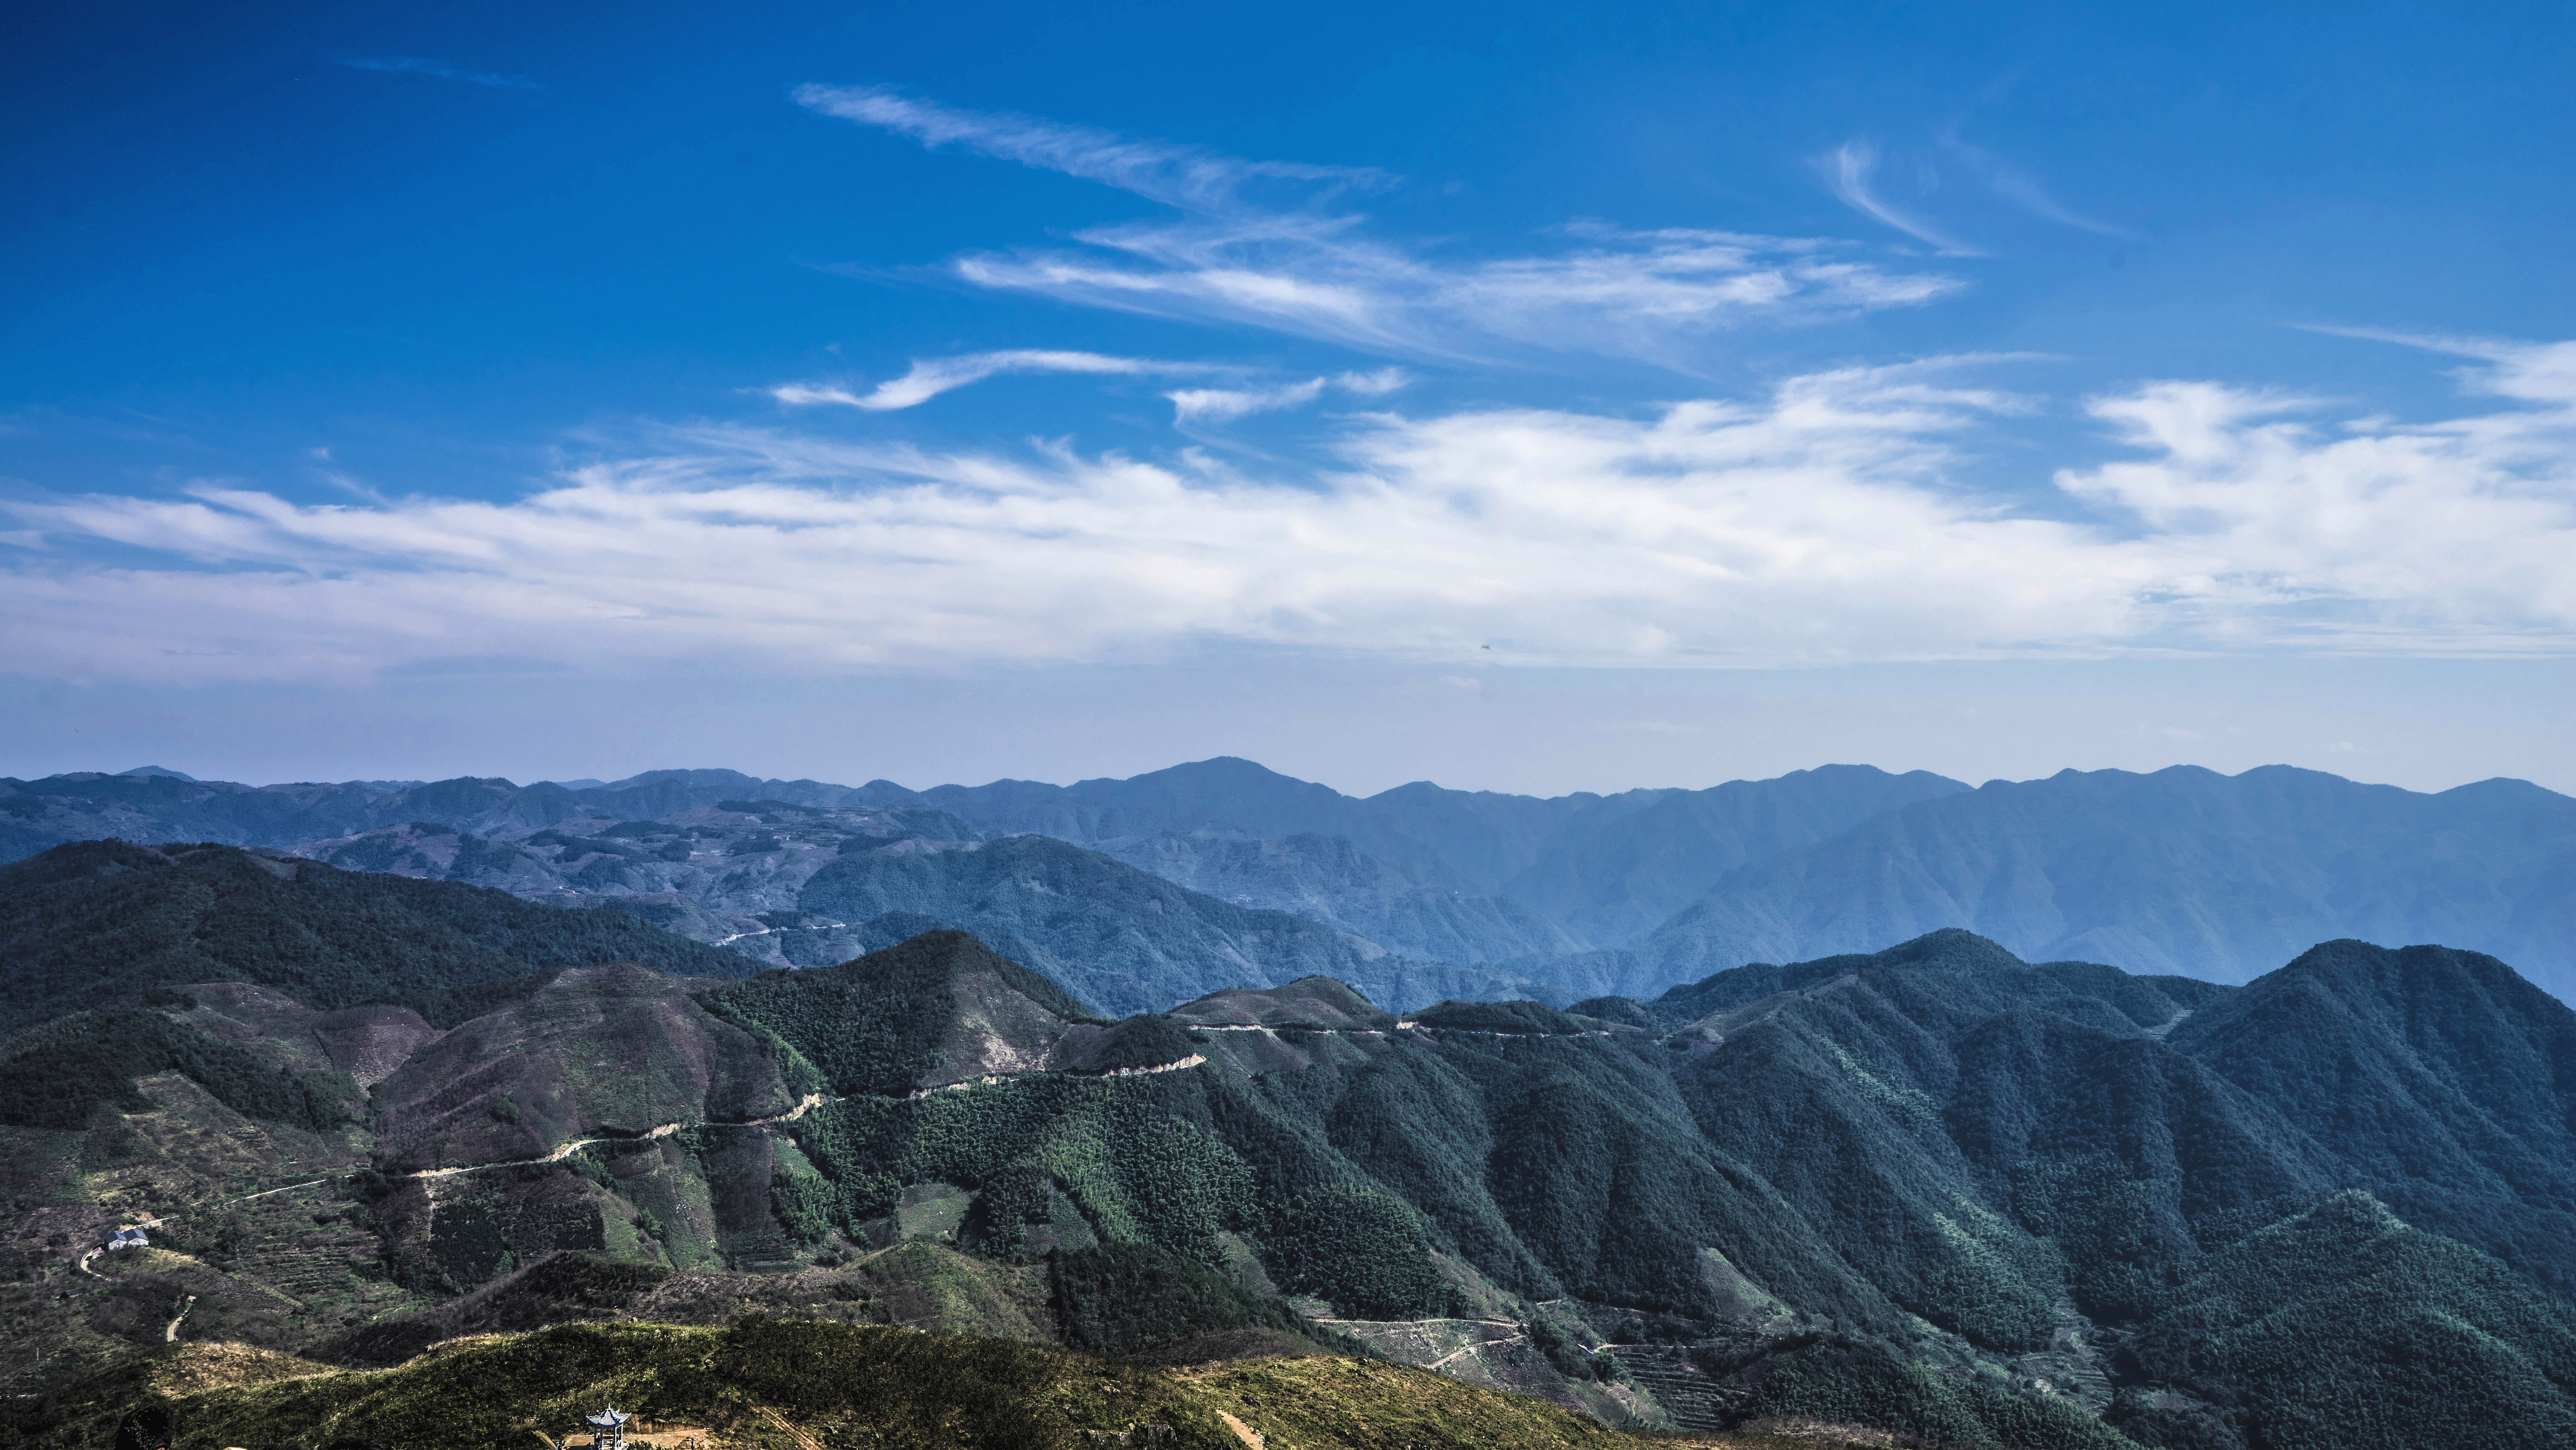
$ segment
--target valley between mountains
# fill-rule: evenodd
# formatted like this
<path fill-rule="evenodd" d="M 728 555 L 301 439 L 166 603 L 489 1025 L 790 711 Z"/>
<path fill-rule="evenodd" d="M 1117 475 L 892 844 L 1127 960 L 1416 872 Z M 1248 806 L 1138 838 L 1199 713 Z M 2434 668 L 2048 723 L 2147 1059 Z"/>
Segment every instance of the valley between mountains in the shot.
<path fill-rule="evenodd" d="M 528 1335 L 519 1363 L 577 1362 L 691 1413 L 752 1415 L 614 1326 L 808 1326 L 789 1354 L 876 1365 L 885 1328 L 959 1334 L 1125 1360 L 1192 1405 L 1198 1365 L 1412 1365 L 1462 1387 L 1534 1396 L 1606 1424 L 1702 1433 L 1821 1421 L 1966 1446 L 2295 1447 L 2576 1442 L 2576 1014 L 2491 955 L 2330 939 L 2243 985 L 2020 955 L 1956 927 L 1866 953 L 1727 967 L 1653 993 L 1565 1001 L 1377 998 L 1328 973 L 1225 986 L 1123 1013 L 978 935 L 903 910 L 907 862 L 948 854 L 1024 863 L 992 881 L 1037 896 L 1054 838 L 1002 838 L 947 854 L 892 835 L 824 864 L 894 940 L 834 962 L 784 971 L 603 907 L 568 910 L 483 888 L 222 845 L 64 844 L 0 869 L 0 1162 L 11 1212 L 1 1345 L 17 1432 L 35 1443 L 99 1443 L 109 1402 L 174 1404 L 217 1426 L 260 1412 L 356 1426 L 483 1335 Z M 1168 918 L 1181 886 L 1152 877 L 1136 894 L 1076 902 L 1054 941 L 1114 940 L 1114 920 Z M 1225 1411 L 1279 1443 L 1364 1443 L 1290 1422 L 1240 1399 Z M 1430 1380 L 1362 1380 L 1339 1391 L 1431 1403 Z M 215 1344 L 255 1368 L 170 1378 Z M 1026 1433 L 1052 1445 L 1094 1423 L 1078 1406 Z M 1513 1410 L 1493 1443 L 1559 1443 Z M 1334 934 L 1269 940 L 1281 970 Z M 135 1225 L 148 1246 L 91 1251 Z"/>

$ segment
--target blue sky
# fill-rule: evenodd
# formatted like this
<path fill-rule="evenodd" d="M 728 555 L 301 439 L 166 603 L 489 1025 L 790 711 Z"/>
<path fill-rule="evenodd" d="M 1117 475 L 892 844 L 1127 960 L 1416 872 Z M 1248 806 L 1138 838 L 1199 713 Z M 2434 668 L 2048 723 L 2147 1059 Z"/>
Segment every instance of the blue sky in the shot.
<path fill-rule="evenodd" d="M 2555 7 L 1379 6 L 526 7 L 79 8 L 36 17 L 7 57 L 0 331 L 0 714 L 14 775 L 153 762 L 228 777 L 601 774 L 686 763 L 845 779 L 1074 778 L 1233 752 L 1358 791 L 1419 777 L 1516 790 L 1695 784 L 1846 758 L 1982 778 L 2076 767 L 2289 762 L 2426 787 L 2509 773 L 2576 789 L 2562 723 L 2576 702 L 2576 277 L 2570 274 L 2570 9 Z"/>

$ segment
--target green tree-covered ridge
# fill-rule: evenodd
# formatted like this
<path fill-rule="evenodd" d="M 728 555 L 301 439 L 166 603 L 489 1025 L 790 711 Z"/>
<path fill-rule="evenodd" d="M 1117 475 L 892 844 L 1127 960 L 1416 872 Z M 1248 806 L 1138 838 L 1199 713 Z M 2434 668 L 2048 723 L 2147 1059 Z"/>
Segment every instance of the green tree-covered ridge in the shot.
<path fill-rule="evenodd" d="M 413 1245 L 472 1280 L 564 1240 L 525 1237 L 557 1210 L 590 1212 L 599 1249 L 673 1263 L 703 1253 L 654 1186 L 682 1179 L 716 1195 L 711 1241 L 724 1256 L 855 1251 L 918 1230 L 1015 1274 L 1096 1246 L 1148 1245 L 1242 1285 L 1316 1298 L 1342 1319 L 1506 1313 L 1560 1374 L 1696 1374 L 1720 1417 L 1765 1412 L 1852 1415 L 1962 1443 L 2097 1443 L 2114 1431 L 2165 1445 L 2384 1443 L 2392 1431 L 2550 1436 L 2563 1421 L 2570 1014 L 2491 958 L 2333 942 L 2241 991 L 2075 963 L 2029 965 L 1966 933 L 1946 932 L 1879 954 L 1725 972 L 1647 1002 L 1455 1006 L 1397 1022 L 1327 983 L 1217 996 L 1164 1015 L 1103 1026 L 1046 984 L 953 932 L 824 970 L 682 991 L 786 1083 L 802 1063 L 838 1099 L 763 1130 L 724 1129 L 715 1113 L 674 1139 L 629 1139 L 426 1206 L 399 1187 L 368 1207 L 397 1259 Z M 480 1018 L 485 1039 L 511 1043 L 492 1018 L 587 1021 L 564 996 L 614 985 L 585 966 Z M 1184 1044 L 1203 1062 L 1183 1070 L 1118 1076 Z M 285 1124 L 293 1114 L 243 1086 L 230 1109 Z M 1125 1271 L 1094 1276 L 1110 1285 L 1178 1280 Z"/>

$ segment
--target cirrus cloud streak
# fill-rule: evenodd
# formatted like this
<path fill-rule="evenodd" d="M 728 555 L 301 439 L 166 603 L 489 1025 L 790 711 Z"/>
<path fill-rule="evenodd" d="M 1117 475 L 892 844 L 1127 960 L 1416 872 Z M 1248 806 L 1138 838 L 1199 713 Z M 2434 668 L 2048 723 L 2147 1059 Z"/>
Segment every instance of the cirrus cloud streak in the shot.
<path fill-rule="evenodd" d="M 1135 376 L 1192 375 L 1238 371 L 1216 364 L 1170 362 L 1067 350 L 1017 349 L 917 360 L 904 375 L 882 382 L 862 394 L 845 382 L 809 380 L 773 386 L 765 391 L 779 402 L 792 406 L 837 405 L 871 411 L 912 408 L 943 393 L 1007 373 L 1062 373 Z"/>
<path fill-rule="evenodd" d="M 1858 261 L 1841 242 L 1683 228 L 1634 232 L 1585 222 L 1560 229 L 1561 247 L 1541 254 L 1460 260 L 1369 235 L 1364 216 L 1335 208 L 1352 192 L 1391 189 L 1398 179 L 1374 169 L 1271 162 L 1017 115 L 974 112 L 876 87 L 802 86 L 795 99 L 815 112 L 889 131 L 933 148 L 953 146 L 1107 185 L 1171 208 L 1180 215 L 1076 230 L 1079 246 L 968 254 L 951 261 L 953 275 L 973 285 L 1095 307 L 1208 323 L 1253 326 L 1384 354 L 1490 361 L 1515 353 L 1576 353 L 1682 365 L 1709 336 L 1754 324 L 1795 325 L 1930 302 L 1959 290 L 1958 278 Z"/>

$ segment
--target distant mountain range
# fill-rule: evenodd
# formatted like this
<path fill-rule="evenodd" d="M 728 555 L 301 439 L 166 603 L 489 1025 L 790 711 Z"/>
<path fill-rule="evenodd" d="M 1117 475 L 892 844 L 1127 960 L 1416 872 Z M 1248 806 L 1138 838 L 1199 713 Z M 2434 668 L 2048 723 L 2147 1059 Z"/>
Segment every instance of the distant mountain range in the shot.
<path fill-rule="evenodd" d="M 1286 912 L 1348 936 L 1347 948 L 1242 954 L 1252 986 L 1325 963 L 1313 950 L 1456 969 L 1393 968 L 1434 993 L 1526 994 L 1561 1003 L 1599 993 L 1645 994 L 1744 962 L 1813 958 L 1946 927 L 1971 928 L 2031 958 L 2077 957 L 2237 983 L 2319 940 L 2442 941 L 2502 956 L 2561 997 L 2576 996 L 2576 800 L 2519 781 L 2493 780 L 2429 795 L 2302 770 L 2095 772 L 1973 787 L 1935 775 L 1840 765 L 1712 788 L 1539 798 L 1408 785 L 1362 800 L 1226 758 L 1119 780 L 911 788 L 759 779 L 727 771 L 657 771 L 604 785 L 461 780 L 246 787 L 146 771 L 0 781 L 0 856 L 24 856 L 61 841 L 111 836 L 142 842 L 211 841 L 296 852 L 349 866 L 489 884 L 540 900 L 617 903 L 668 928 L 779 964 L 818 964 L 882 942 L 845 902 L 806 899 L 815 876 L 851 855 L 1044 835 L 1187 889 L 1194 920 L 1233 910 Z M 1020 943 L 1105 1003 L 1147 1005 L 1112 978 L 1183 996 L 1218 984 L 1210 974 L 1153 962 L 1231 962 L 1196 926 L 1082 938 L 1060 911 L 1046 930 L 995 893 L 983 859 L 934 852 L 879 877 L 902 888 L 867 900 Z M 1049 856 L 1055 880 L 1131 889 L 1100 860 Z M 1399 979 L 1336 966 L 1400 994 Z"/>

